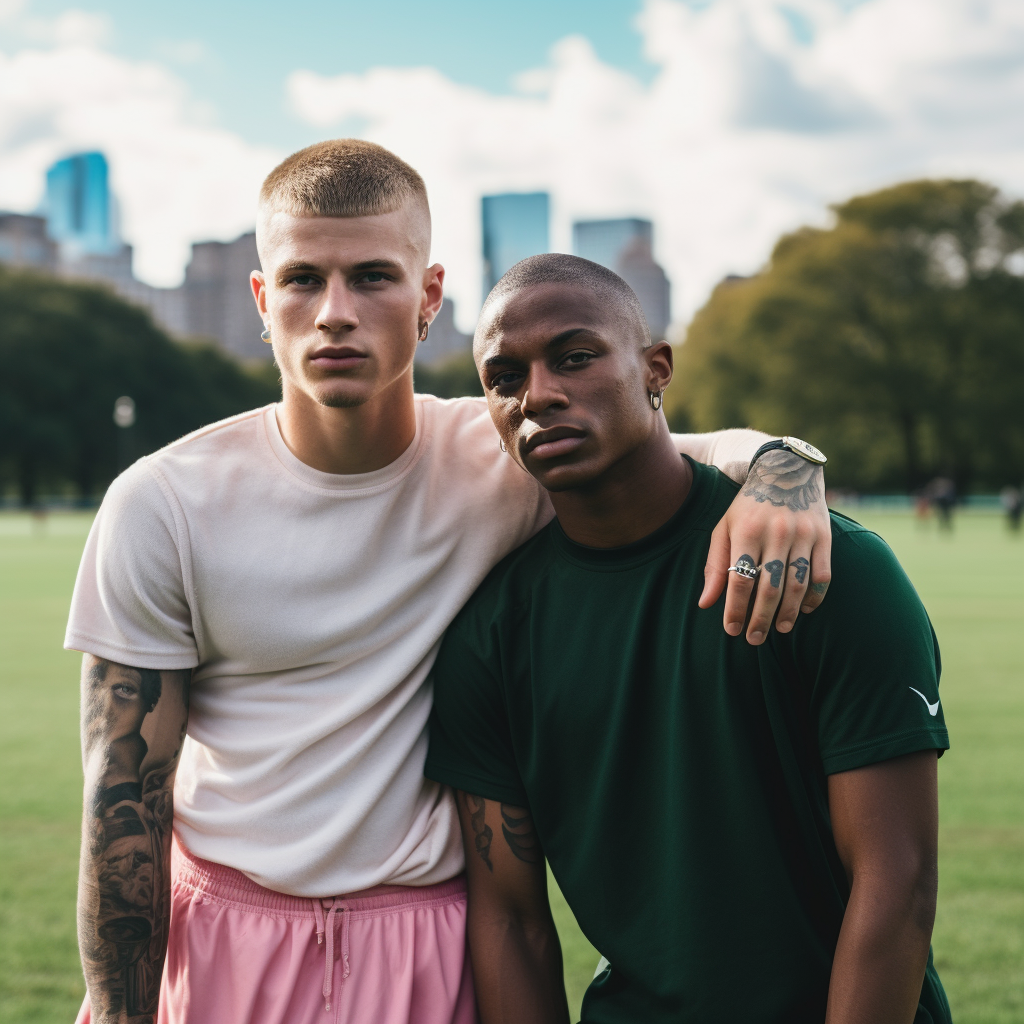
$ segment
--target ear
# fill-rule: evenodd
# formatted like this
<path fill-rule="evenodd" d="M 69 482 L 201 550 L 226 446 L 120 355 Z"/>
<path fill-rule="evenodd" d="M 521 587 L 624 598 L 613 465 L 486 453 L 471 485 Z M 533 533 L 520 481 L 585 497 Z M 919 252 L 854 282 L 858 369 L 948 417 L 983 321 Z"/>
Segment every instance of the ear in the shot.
<path fill-rule="evenodd" d="M 250 275 L 250 284 L 260 316 L 265 320 L 267 312 L 267 305 L 266 296 L 267 292 L 265 278 L 262 272 L 253 270 Z"/>
<path fill-rule="evenodd" d="M 672 347 L 666 342 L 662 341 L 654 343 L 642 352 L 646 365 L 647 388 L 651 392 L 658 393 L 666 390 L 673 376 L 673 354 Z"/>
<path fill-rule="evenodd" d="M 442 305 L 443 297 L 443 283 L 445 275 L 445 269 L 439 264 L 435 264 L 425 269 L 423 281 L 423 298 L 421 303 L 420 318 L 429 321 L 433 321 Z"/>

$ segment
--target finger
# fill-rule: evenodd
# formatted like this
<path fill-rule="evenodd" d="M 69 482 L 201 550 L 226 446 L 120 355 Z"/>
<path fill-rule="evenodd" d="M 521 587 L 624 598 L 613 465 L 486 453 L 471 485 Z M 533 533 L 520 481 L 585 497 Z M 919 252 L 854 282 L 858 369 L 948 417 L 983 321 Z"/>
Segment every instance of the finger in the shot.
<path fill-rule="evenodd" d="M 742 632 L 750 608 L 751 596 L 755 588 L 755 581 L 736 573 L 729 573 L 723 620 L 725 631 L 732 636 L 738 636 Z M 761 547 L 752 545 L 745 548 L 734 549 L 733 565 L 745 564 L 756 567 Z"/>
<path fill-rule="evenodd" d="M 790 560 L 787 565 L 783 593 L 776 617 L 776 628 L 778 632 L 785 633 L 792 630 L 801 607 L 810 582 L 811 563 L 810 558 L 811 550 L 809 546 L 804 551 L 797 548 L 790 552 Z"/>
<path fill-rule="evenodd" d="M 805 595 L 801 610 L 805 614 L 809 614 L 819 607 L 825 597 L 831 578 L 831 566 L 830 562 L 831 548 L 831 536 L 814 546 L 811 558 L 812 567 L 810 577 L 810 584 Z"/>
<path fill-rule="evenodd" d="M 725 586 L 729 575 L 727 571 L 729 564 L 730 549 L 728 532 L 723 519 L 715 528 L 712 534 L 710 548 L 705 568 L 705 585 L 698 603 L 699 608 L 708 609 L 717 601 Z"/>
<path fill-rule="evenodd" d="M 755 646 L 763 643 L 766 638 L 783 593 L 787 572 L 787 563 L 784 556 L 775 555 L 771 557 L 766 557 L 759 576 L 757 591 L 746 634 L 748 642 Z"/>

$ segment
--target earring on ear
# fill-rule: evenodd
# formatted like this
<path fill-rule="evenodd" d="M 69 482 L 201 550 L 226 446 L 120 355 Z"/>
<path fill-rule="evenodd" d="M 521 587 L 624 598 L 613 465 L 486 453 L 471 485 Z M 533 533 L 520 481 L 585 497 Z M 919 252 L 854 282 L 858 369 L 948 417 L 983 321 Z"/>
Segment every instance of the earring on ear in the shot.
<path fill-rule="evenodd" d="M 502 452 L 507 453 L 508 450 L 503 440 L 499 438 L 499 447 Z"/>
<path fill-rule="evenodd" d="M 267 343 L 271 343 L 271 334 L 269 326 L 266 326 L 262 332 L 261 335 L 262 340 Z"/>
<path fill-rule="evenodd" d="M 420 325 L 418 339 L 419 342 L 425 342 L 428 336 L 430 323 L 429 321 L 425 321 Z"/>
<path fill-rule="evenodd" d="M 648 391 L 650 403 L 653 410 L 657 411 L 661 409 L 662 405 L 662 391 L 654 392 Z"/>

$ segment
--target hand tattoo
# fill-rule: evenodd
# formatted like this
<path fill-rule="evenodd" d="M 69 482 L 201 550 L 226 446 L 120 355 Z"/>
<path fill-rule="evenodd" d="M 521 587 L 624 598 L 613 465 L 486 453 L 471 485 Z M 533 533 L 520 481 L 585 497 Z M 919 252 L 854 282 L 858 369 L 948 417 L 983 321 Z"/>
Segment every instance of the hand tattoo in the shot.
<path fill-rule="evenodd" d="M 543 862 L 544 856 L 532 817 L 528 810 L 501 803 L 501 814 L 503 819 L 502 833 L 512 853 L 521 861 L 531 864 L 539 864 Z"/>
<path fill-rule="evenodd" d="M 87 797 L 83 835 L 84 850 L 79 885 L 79 943 L 95 1021 L 122 1018 L 134 1023 L 155 1020 L 170 914 L 169 864 L 173 807 L 171 789 L 187 719 L 189 670 L 165 672 L 132 668 L 94 658 L 83 677 L 83 744 L 85 752 Z M 144 719 L 157 710 L 147 733 L 158 752 L 152 756 L 142 733 Z"/>
<path fill-rule="evenodd" d="M 490 858 L 490 852 L 493 836 L 493 831 L 486 823 L 485 819 L 486 801 L 481 797 L 463 792 L 461 795 L 470 817 L 470 823 L 474 836 L 474 847 L 476 852 L 484 862 L 489 870 L 493 872 L 493 865 Z"/>
<path fill-rule="evenodd" d="M 770 580 L 770 584 L 773 588 L 777 588 L 781 585 L 783 574 L 785 570 L 785 563 L 777 559 L 767 563 L 763 567 L 764 571 L 769 574 Z"/>
<path fill-rule="evenodd" d="M 829 582 L 824 582 L 822 583 L 812 583 L 809 588 L 813 593 L 824 596 L 829 586 Z"/>
<path fill-rule="evenodd" d="M 804 584 L 810 564 L 807 558 L 801 557 L 790 563 L 790 567 L 794 568 L 795 572 L 795 577 L 797 584 Z"/>
<path fill-rule="evenodd" d="M 821 467 L 787 451 L 778 450 L 765 453 L 751 468 L 741 493 L 760 503 L 766 501 L 777 507 L 787 507 L 794 512 L 808 510 L 813 504 L 821 499 L 821 489 L 819 482 L 823 477 Z"/>

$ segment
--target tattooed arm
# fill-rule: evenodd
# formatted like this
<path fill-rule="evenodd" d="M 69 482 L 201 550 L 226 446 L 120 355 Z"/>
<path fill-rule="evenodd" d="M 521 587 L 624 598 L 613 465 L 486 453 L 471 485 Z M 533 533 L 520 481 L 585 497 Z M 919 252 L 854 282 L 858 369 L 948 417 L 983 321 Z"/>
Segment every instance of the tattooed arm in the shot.
<path fill-rule="evenodd" d="M 754 645 L 764 642 L 774 617 L 779 633 L 791 630 L 799 613 L 810 613 L 822 602 L 830 580 L 831 524 L 824 498 L 824 477 L 822 468 L 786 450 L 766 452 L 752 467 L 740 491 L 714 532 L 705 573 L 705 588 L 699 603 L 703 609 L 714 605 L 728 582 L 723 621 L 727 633 L 738 636 L 749 613 L 747 640 Z M 726 570 L 744 560 L 764 567 L 756 586 L 756 597 L 751 608 L 754 582 Z"/>
<path fill-rule="evenodd" d="M 469 891 L 467 931 L 476 987 L 481 1024 L 568 1024 L 568 1011 L 564 987 L 561 948 L 548 903 L 545 858 L 530 814 L 527 810 L 459 791 L 457 797 L 466 855 Z"/>
<path fill-rule="evenodd" d="M 163 963 L 166 951 L 170 904 L 169 868 L 172 818 L 172 782 L 187 722 L 190 670 L 161 671 L 133 668 L 85 655 L 82 672 L 82 738 L 85 791 L 78 902 L 79 945 L 94 1024 L 151 1024 L 155 1021 Z"/>

